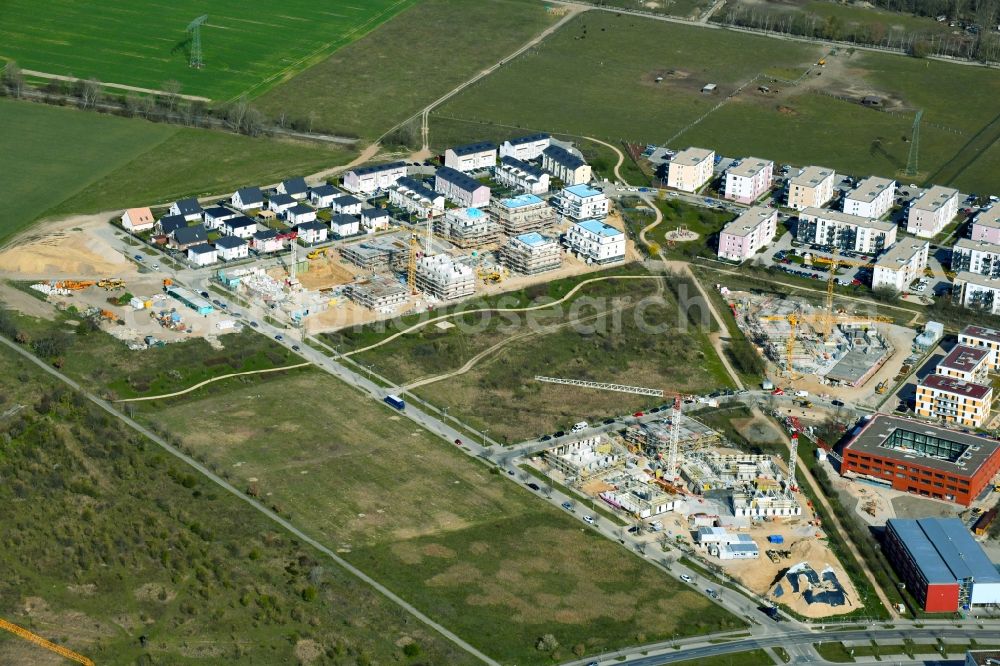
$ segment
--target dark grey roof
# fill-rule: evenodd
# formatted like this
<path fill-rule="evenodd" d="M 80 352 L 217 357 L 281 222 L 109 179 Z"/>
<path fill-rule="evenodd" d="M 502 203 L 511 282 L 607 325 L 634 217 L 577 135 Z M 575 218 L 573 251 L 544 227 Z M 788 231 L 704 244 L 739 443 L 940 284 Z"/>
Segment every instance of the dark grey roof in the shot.
<path fill-rule="evenodd" d="M 328 196 L 335 195 L 339 192 L 336 188 L 328 184 L 324 184 L 310 189 L 310 194 L 316 194 L 317 196 L 324 197 Z"/>
<path fill-rule="evenodd" d="M 307 193 L 308 189 L 304 178 L 299 177 L 286 180 L 282 182 L 285 192 L 289 194 Z"/>
<path fill-rule="evenodd" d="M 260 187 L 245 187 L 247 188 L 242 188 L 237 191 L 243 204 L 263 203 L 263 196 L 259 188 Z"/>
<path fill-rule="evenodd" d="M 214 241 L 216 248 L 229 249 L 234 249 L 247 244 L 247 243 L 244 239 L 233 236 L 223 236 Z"/>
<path fill-rule="evenodd" d="M 320 230 L 328 228 L 325 224 L 319 221 L 310 221 L 308 222 L 300 223 L 294 226 L 294 230 Z"/>
<path fill-rule="evenodd" d="M 203 225 L 199 224 L 193 226 L 177 229 L 174 233 L 174 239 L 177 244 L 189 245 L 195 243 L 207 241 L 207 230 Z"/>
<path fill-rule="evenodd" d="M 510 145 L 520 145 L 542 140 L 549 139 L 551 135 L 544 133 L 539 133 L 515 138 L 507 140 Z"/>
<path fill-rule="evenodd" d="M 528 174 L 540 179 L 546 173 L 539 168 L 524 161 L 508 156 L 504 156 L 501 160 L 501 164 L 510 166 L 521 170 Z"/>
<path fill-rule="evenodd" d="M 484 185 L 466 174 L 449 167 L 443 167 L 437 170 L 436 175 L 436 179 L 442 179 L 466 191 L 472 192 L 481 187 L 485 187 Z"/>
<path fill-rule="evenodd" d="M 366 219 L 374 219 L 382 217 L 389 217 L 389 213 L 386 209 L 382 208 L 371 208 L 362 210 L 361 216 Z"/>
<path fill-rule="evenodd" d="M 180 215 L 168 215 L 161 218 L 158 222 L 164 235 L 170 235 L 176 231 L 176 230 L 187 226 L 188 222 Z"/>
<path fill-rule="evenodd" d="M 441 195 L 428 186 L 424 181 L 409 177 L 399 178 L 396 184 L 400 187 L 409 189 L 421 196 L 430 199 L 434 199 Z"/>
<path fill-rule="evenodd" d="M 296 215 L 302 215 L 311 212 L 316 212 L 313 208 L 304 204 L 298 204 L 290 208 L 285 211 L 285 216 Z"/>
<path fill-rule="evenodd" d="M 234 229 L 244 228 L 248 226 L 256 226 L 256 222 L 249 218 L 241 215 L 241 216 L 224 221 L 224 226 Z"/>
<path fill-rule="evenodd" d="M 575 169 L 586 164 L 584 159 L 559 146 L 551 145 L 543 151 L 543 155 L 547 156 L 558 164 L 566 168 Z"/>
<path fill-rule="evenodd" d="M 267 229 L 254 233 L 253 238 L 260 241 L 272 239 L 278 237 L 278 232 L 273 229 Z"/>
<path fill-rule="evenodd" d="M 331 226 L 335 225 L 339 225 L 357 223 L 359 219 L 354 216 L 345 214 L 338 214 L 332 216 L 331 221 Z"/>
<path fill-rule="evenodd" d="M 355 197 L 350 195 L 343 195 L 335 198 L 332 203 L 338 206 L 342 207 L 358 205 L 362 204 L 363 202 Z"/>
<path fill-rule="evenodd" d="M 350 171 L 358 175 L 364 175 L 372 173 L 378 173 L 384 171 L 392 170 L 401 167 L 405 167 L 407 163 L 400 161 L 390 163 L 357 168 Z"/>
<path fill-rule="evenodd" d="M 454 147 L 451 149 L 456 155 L 461 156 L 473 154 L 491 150 L 496 150 L 497 146 L 495 144 L 488 142 L 480 142 Z"/>
<path fill-rule="evenodd" d="M 278 205 L 284 205 L 291 204 L 295 203 L 295 199 L 288 194 L 278 193 L 280 194 L 275 194 L 269 197 L 269 202 Z"/>
<path fill-rule="evenodd" d="M 181 215 L 188 216 L 186 215 L 201 214 L 202 208 L 196 198 L 186 198 L 188 199 L 177 200 L 175 203 L 179 210 Z"/>
<path fill-rule="evenodd" d="M 222 206 L 215 206 L 203 210 L 203 213 L 206 218 L 223 218 L 232 217 L 239 214 L 231 210 Z"/>
<path fill-rule="evenodd" d="M 956 518 L 922 518 L 918 519 L 889 519 L 886 526 L 898 536 L 929 584 L 952 583 L 970 579 L 975 583 L 1000 583 L 1000 575 L 979 544 L 960 520 Z"/>
<path fill-rule="evenodd" d="M 192 252 L 196 254 L 205 254 L 216 251 L 215 247 L 206 243 L 195 245 L 187 248 L 188 252 Z"/>

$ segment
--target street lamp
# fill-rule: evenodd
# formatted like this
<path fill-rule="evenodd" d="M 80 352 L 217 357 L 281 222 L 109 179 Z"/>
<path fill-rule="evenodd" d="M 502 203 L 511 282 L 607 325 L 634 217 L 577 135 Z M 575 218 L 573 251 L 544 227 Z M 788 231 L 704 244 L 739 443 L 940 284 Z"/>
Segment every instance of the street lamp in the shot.
<path fill-rule="evenodd" d="M 489 447 L 488 442 L 488 432 L 489 432 L 488 428 L 484 429 L 483 440 L 483 445 L 484 449 Z"/>

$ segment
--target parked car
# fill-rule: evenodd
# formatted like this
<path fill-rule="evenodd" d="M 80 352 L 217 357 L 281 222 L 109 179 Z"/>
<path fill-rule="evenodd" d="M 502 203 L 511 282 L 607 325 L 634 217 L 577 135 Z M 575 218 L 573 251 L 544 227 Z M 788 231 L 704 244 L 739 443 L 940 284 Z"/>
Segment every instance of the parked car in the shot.
<path fill-rule="evenodd" d="M 644 414 L 642 411 L 638 411 L 634 413 L 633 416 L 637 418 L 644 416 Z"/>
<path fill-rule="evenodd" d="M 603 420 L 603 424 L 608 425 L 613 424 L 616 420 L 612 418 L 608 418 Z"/>
<path fill-rule="evenodd" d="M 554 433 L 554 437 L 559 438 L 564 436 L 566 432 L 561 430 Z"/>
<path fill-rule="evenodd" d="M 551 435 L 546 434 L 539 438 L 539 441 L 548 441 L 552 439 Z"/>
<path fill-rule="evenodd" d="M 537 483 L 531 482 L 530 482 L 526 484 L 527 487 L 535 491 L 539 491 L 541 489 L 540 488 Z"/>

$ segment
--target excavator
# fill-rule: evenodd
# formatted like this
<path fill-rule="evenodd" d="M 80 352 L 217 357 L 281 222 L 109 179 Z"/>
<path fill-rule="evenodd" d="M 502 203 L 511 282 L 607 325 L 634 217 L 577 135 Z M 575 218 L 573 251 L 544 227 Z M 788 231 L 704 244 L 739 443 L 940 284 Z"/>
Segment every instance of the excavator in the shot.
<path fill-rule="evenodd" d="M 108 291 L 125 288 L 126 282 L 120 278 L 106 278 L 97 282 L 98 286 Z"/>

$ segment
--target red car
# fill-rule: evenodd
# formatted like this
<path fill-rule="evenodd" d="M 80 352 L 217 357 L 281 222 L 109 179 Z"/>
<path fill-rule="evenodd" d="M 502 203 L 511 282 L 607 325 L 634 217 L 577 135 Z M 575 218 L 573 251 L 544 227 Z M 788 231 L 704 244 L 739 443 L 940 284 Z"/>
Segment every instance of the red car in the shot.
<path fill-rule="evenodd" d="M 638 418 L 644 416 L 644 413 L 640 411 L 635 413 L 634 412 L 633 416 Z"/>
<path fill-rule="evenodd" d="M 776 388 L 772 391 L 772 395 L 774 395 L 779 396 L 784 395 L 784 391 L 780 388 Z"/>

